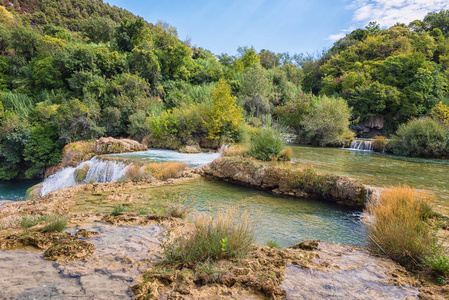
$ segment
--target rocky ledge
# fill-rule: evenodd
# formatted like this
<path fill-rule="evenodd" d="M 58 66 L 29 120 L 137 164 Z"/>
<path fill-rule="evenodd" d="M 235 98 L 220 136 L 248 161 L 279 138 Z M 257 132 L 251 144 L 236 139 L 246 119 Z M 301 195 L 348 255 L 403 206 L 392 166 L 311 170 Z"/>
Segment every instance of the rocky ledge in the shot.
<path fill-rule="evenodd" d="M 280 195 L 303 198 L 305 197 L 316 198 L 332 201 L 344 206 L 356 209 L 363 209 L 368 198 L 371 194 L 370 190 L 362 184 L 346 177 L 326 174 L 319 174 L 312 168 L 308 167 L 295 169 L 272 166 L 265 166 L 250 160 L 242 160 L 227 158 L 220 158 L 201 168 L 200 174 L 206 177 L 261 189 Z"/>

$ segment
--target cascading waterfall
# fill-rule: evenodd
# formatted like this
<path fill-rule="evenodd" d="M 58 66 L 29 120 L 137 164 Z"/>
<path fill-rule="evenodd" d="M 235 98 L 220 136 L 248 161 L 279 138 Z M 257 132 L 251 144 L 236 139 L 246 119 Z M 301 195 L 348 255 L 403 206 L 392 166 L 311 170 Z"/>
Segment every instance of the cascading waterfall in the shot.
<path fill-rule="evenodd" d="M 129 165 L 127 165 L 122 162 L 107 160 L 101 160 L 95 157 L 90 160 L 82 163 L 76 167 L 67 167 L 56 173 L 50 176 L 43 182 L 40 195 L 43 196 L 55 190 L 76 185 L 78 184 L 75 179 L 75 174 L 76 170 L 85 168 L 86 165 L 89 165 L 89 169 L 84 180 L 80 184 L 91 182 L 100 182 L 98 183 L 115 181 L 121 178 L 125 175 Z"/>
<path fill-rule="evenodd" d="M 48 177 L 42 184 L 40 195 L 43 196 L 55 190 L 67 187 L 90 182 L 96 182 L 100 183 L 116 181 L 125 176 L 129 166 L 120 161 L 110 160 L 102 160 L 95 157 L 90 160 L 82 163 L 76 167 L 67 167 L 56 173 Z M 181 161 L 189 163 L 190 166 L 198 167 L 206 164 L 221 156 L 223 151 L 230 146 L 224 143 L 217 153 L 186 154 L 168 150 L 152 149 L 146 151 L 109 155 L 112 157 L 117 156 L 133 158 L 140 158 L 147 159 L 151 161 Z M 81 182 L 77 183 L 75 179 L 75 174 L 77 170 L 87 168 L 89 165 L 86 177 Z"/>
<path fill-rule="evenodd" d="M 351 150 L 366 151 L 373 151 L 373 149 L 371 141 L 363 141 L 353 140 L 351 143 L 349 148 L 346 148 Z"/>

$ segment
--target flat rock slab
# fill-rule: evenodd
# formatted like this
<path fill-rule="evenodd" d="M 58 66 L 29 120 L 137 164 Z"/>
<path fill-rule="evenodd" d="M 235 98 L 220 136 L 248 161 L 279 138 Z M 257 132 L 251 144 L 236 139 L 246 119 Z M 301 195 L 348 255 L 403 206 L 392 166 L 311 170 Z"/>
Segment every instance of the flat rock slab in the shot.
<path fill-rule="evenodd" d="M 409 285 L 412 280 L 397 274 L 407 274 L 401 267 L 389 260 L 374 256 L 364 249 L 350 246 L 341 246 L 333 244 L 320 243 L 318 250 L 319 258 L 313 260 L 317 264 L 306 269 L 293 265 L 288 265 L 285 274 L 285 279 L 281 286 L 287 293 L 287 299 L 343 299 L 347 300 L 356 299 L 418 299 L 418 289 Z"/>
<path fill-rule="evenodd" d="M 79 261 L 61 264 L 44 260 L 42 252 L 26 251 L 0 251 L 0 299 L 132 299 L 133 295 L 129 288 L 135 281 L 142 271 L 149 268 L 153 260 L 160 251 L 158 239 L 163 230 L 159 225 L 141 226 L 126 226 L 120 227 L 104 225 L 88 229 L 102 233 L 87 240 L 95 245 L 94 254 L 86 261 Z"/>

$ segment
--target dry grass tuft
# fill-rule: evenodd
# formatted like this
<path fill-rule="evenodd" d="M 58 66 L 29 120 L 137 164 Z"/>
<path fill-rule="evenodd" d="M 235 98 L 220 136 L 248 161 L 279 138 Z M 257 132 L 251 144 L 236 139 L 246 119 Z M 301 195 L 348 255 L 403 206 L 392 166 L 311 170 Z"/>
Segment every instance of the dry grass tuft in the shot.
<path fill-rule="evenodd" d="M 151 175 L 156 178 L 160 180 L 166 180 L 170 178 L 174 178 L 179 177 L 180 173 L 185 170 L 189 167 L 187 163 L 181 162 L 171 162 L 158 162 L 146 164 L 144 168 L 145 173 Z"/>
<path fill-rule="evenodd" d="M 367 204 L 365 212 L 370 215 L 369 220 L 365 221 L 368 239 L 373 250 L 379 253 L 384 253 L 402 265 L 410 269 L 417 269 L 421 268 L 425 258 L 433 253 L 433 249 L 437 242 L 436 237 L 432 234 L 432 230 L 426 220 L 433 215 L 431 204 L 435 198 L 428 193 L 405 186 L 392 187 L 384 190 L 380 193 L 380 198 L 378 202 L 373 201 Z"/>
<path fill-rule="evenodd" d="M 246 156 L 246 155 L 249 151 L 250 150 L 246 147 L 239 145 L 234 145 L 224 150 L 222 156 L 225 157 L 235 157 Z"/>
<path fill-rule="evenodd" d="M 194 231 L 189 236 L 182 236 L 170 242 L 168 242 L 163 246 L 166 258 L 171 262 L 190 263 L 203 262 L 207 260 L 217 260 L 221 258 L 243 258 L 250 250 L 255 238 L 255 231 L 256 227 L 247 211 L 239 213 L 236 208 L 231 207 L 225 210 L 218 212 L 216 216 L 212 216 L 203 214 L 196 218 Z"/>

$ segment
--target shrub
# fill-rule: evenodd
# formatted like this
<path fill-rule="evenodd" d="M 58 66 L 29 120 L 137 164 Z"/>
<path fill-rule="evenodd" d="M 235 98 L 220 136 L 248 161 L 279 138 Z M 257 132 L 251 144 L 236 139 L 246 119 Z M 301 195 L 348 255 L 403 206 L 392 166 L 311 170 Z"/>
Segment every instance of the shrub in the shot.
<path fill-rule="evenodd" d="M 441 124 L 437 121 L 430 118 L 426 118 L 422 119 L 415 119 L 401 125 L 390 143 L 394 154 L 398 155 L 424 157 L 435 158 L 439 158 L 447 156 L 449 152 L 449 133 L 445 126 Z"/>
<path fill-rule="evenodd" d="M 383 151 L 386 144 L 386 143 L 385 139 L 375 139 L 372 143 L 372 148 L 374 152 L 381 152 Z"/>
<path fill-rule="evenodd" d="M 335 98 L 321 97 L 313 105 L 310 112 L 301 123 L 303 126 L 304 132 L 304 136 L 307 142 L 316 145 L 323 146 L 342 146 L 345 140 L 353 137 L 353 133 L 349 129 L 349 120 L 351 116 L 350 110 L 345 100 L 341 98 Z"/>
<path fill-rule="evenodd" d="M 368 221 L 365 221 L 366 231 L 371 248 L 378 253 L 384 253 L 402 265 L 410 269 L 417 269 L 421 268 L 425 258 L 433 254 L 433 249 L 437 242 L 428 223 L 426 221 L 431 215 L 431 203 L 432 197 L 428 194 L 406 186 L 400 186 L 386 189 L 382 191 L 378 202 L 372 201 L 368 203 L 365 212 L 370 216 Z"/>
<path fill-rule="evenodd" d="M 250 250 L 255 238 L 255 229 L 254 224 L 250 221 L 250 217 L 249 213 L 245 211 L 239 215 L 236 214 L 236 210 L 232 208 L 220 212 L 215 216 L 201 215 L 195 221 L 195 228 L 191 234 L 187 236 L 182 236 L 166 243 L 163 247 L 166 258 L 170 261 L 184 263 L 192 263 L 203 262 L 209 260 L 217 260 L 224 257 L 233 258 L 243 258 Z"/>
<path fill-rule="evenodd" d="M 285 139 L 281 132 L 269 127 L 265 127 L 253 136 L 250 146 L 250 150 L 249 154 L 257 159 L 267 161 L 279 156 L 285 144 Z"/>
<path fill-rule="evenodd" d="M 280 152 L 279 159 L 281 161 L 290 161 L 293 153 L 293 149 L 290 147 L 286 147 Z"/>
<path fill-rule="evenodd" d="M 125 178 L 132 181 L 139 181 L 148 178 L 148 174 L 147 174 L 143 171 L 143 167 L 137 164 L 131 164 L 128 168 L 125 175 Z"/>

